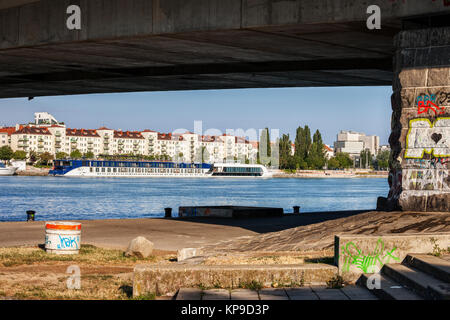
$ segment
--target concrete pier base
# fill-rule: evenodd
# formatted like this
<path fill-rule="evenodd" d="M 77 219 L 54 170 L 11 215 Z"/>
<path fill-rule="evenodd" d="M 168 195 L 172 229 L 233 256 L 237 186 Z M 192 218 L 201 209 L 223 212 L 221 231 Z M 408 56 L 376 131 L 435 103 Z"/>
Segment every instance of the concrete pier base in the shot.
<path fill-rule="evenodd" d="M 389 184 L 390 190 L 387 198 L 379 198 L 378 203 L 378 210 L 387 210 L 436 211 L 446 212 L 450 211 L 450 89 L 450 27 L 424 29 L 404 31 L 399 33 L 394 41 L 397 49 L 394 61 L 394 74 L 393 93 L 391 98 L 392 108 L 391 134 L 389 140 L 391 148 Z"/>

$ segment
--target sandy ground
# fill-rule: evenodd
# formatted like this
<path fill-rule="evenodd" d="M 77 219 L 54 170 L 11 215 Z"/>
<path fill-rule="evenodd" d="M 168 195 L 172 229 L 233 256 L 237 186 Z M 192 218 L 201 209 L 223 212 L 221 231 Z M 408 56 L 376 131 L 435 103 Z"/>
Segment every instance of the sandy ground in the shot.
<path fill-rule="evenodd" d="M 278 218 L 248 219 L 203 219 L 199 220 L 163 219 L 143 219 L 82 221 L 82 243 L 89 243 L 101 247 L 125 249 L 131 239 L 139 235 L 143 235 L 155 243 L 154 257 L 148 261 L 129 260 L 121 257 L 122 251 L 118 250 L 110 254 L 104 254 L 115 258 L 109 262 L 101 261 L 94 255 L 87 261 L 80 257 L 73 261 L 54 261 L 49 259 L 38 246 L 44 240 L 44 222 L 8 222 L 0 223 L 0 299 L 131 299 L 133 266 L 137 263 L 176 263 L 176 250 L 183 247 L 202 246 L 204 253 L 200 263 L 209 264 L 261 264 L 324 263 L 332 263 L 334 235 L 340 233 L 367 234 L 444 232 L 450 232 L 450 213 L 380 212 L 373 211 L 365 212 L 350 212 L 306 213 Z M 67 290 L 66 282 L 68 278 L 67 267 L 74 264 L 80 265 L 82 290 Z M 11 248 L 9 247 L 25 245 L 32 248 Z M 14 252 L 19 249 L 23 256 Z"/>
<path fill-rule="evenodd" d="M 206 246 L 205 250 L 208 254 L 254 251 L 299 251 L 304 252 L 322 250 L 328 251 L 333 249 L 334 241 L 334 236 L 341 233 L 352 234 L 381 235 L 385 234 L 446 232 L 450 232 L 450 213 L 446 212 L 440 213 L 412 212 L 382 212 L 372 211 L 348 217 L 293 228 L 281 231 L 252 236 L 248 236 L 221 242 L 217 244 Z"/>
<path fill-rule="evenodd" d="M 315 213 L 296 215 L 288 215 L 278 218 L 240 219 L 216 219 L 212 218 L 196 219 L 127 219 L 105 220 L 82 220 L 82 243 L 91 244 L 101 247 L 107 248 L 126 249 L 130 241 L 137 236 L 143 236 L 153 242 L 156 249 L 174 251 L 187 247 L 200 247 L 221 241 L 243 236 L 250 236 L 268 232 L 280 231 L 299 226 L 324 221 L 330 219 L 336 219 L 356 214 L 363 211 L 348 211 L 342 212 Z M 45 233 L 45 221 L 36 221 L 34 222 L 0 222 L 0 247 L 7 247 L 25 245 L 36 245 L 44 243 Z"/>

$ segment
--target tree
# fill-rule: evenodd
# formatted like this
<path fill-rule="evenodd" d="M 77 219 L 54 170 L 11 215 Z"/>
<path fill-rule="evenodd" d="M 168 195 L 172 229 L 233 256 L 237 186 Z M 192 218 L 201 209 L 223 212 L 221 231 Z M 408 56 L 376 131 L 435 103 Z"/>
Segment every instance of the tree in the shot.
<path fill-rule="evenodd" d="M 48 165 L 48 164 L 52 159 L 53 161 L 53 155 L 48 152 L 43 152 L 45 153 L 40 154 L 39 159 L 40 159 L 40 163 L 44 165 Z"/>
<path fill-rule="evenodd" d="M 32 165 L 33 164 L 38 160 L 38 156 L 36 152 L 32 150 L 29 153 L 29 161 Z"/>
<path fill-rule="evenodd" d="M 281 169 L 291 169 L 291 170 L 296 168 L 296 166 L 294 158 L 291 154 L 291 147 L 292 143 L 290 139 L 289 140 L 289 135 L 283 134 L 281 139 L 279 141 L 279 165 Z"/>
<path fill-rule="evenodd" d="M 66 159 L 68 156 L 68 154 L 64 152 L 57 152 L 55 158 L 58 159 Z"/>
<path fill-rule="evenodd" d="M 311 166 L 311 159 L 309 159 L 309 154 L 311 150 L 312 145 L 311 138 L 311 133 L 309 128 L 306 124 L 304 128 L 300 127 L 297 128 L 295 142 L 295 153 L 294 155 L 297 168 L 302 169 L 306 169 Z"/>
<path fill-rule="evenodd" d="M 372 166 L 372 158 L 373 158 L 371 153 L 370 150 L 366 149 L 360 152 L 360 167 L 369 168 Z"/>
<path fill-rule="evenodd" d="M 338 152 L 335 157 L 339 164 L 339 168 L 349 168 L 353 165 L 353 161 L 349 155 L 350 154 L 346 153 Z"/>
<path fill-rule="evenodd" d="M 94 153 L 90 151 L 89 151 L 85 153 L 84 156 L 85 158 L 90 159 L 94 159 L 95 157 Z"/>
<path fill-rule="evenodd" d="M 0 149 L 0 160 L 8 161 L 12 159 L 13 157 L 14 152 L 13 151 L 9 146 L 2 146 Z"/>
<path fill-rule="evenodd" d="M 387 170 L 389 167 L 389 163 L 390 151 L 388 150 L 383 150 L 385 151 L 380 151 L 376 157 L 376 161 L 375 161 L 377 169 L 378 170 Z"/>
<path fill-rule="evenodd" d="M 336 169 L 340 168 L 340 164 L 338 160 L 337 161 L 336 157 L 333 157 L 328 160 L 328 168 L 331 169 Z"/>
<path fill-rule="evenodd" d="M 74 159 L 78 159 L 82 158 L 82 154 L 78 149 L 74 149 L 70 154 L 70 158 Z"/>
<path fill-rule="evenodd" d="M 267 127 L 261 131 L 260 139 L 259 144 L 258 160 L 257 161 L 262 164 L 270 166 L 271 155 L 271 151 L 270 138 L 269 130 Z"/>
<path fill-rule="evenodd" d="M 324 147 L 323 141 L 320 133 L 317 129 L 313 137 L 313 142 L 311 146 L 311 149 L 309 153 L 307 158 L 308 166 L 313 169 L 322 169 L 325 165 L 326 161 L 326 157 Z"/>
<path fill-rule="evenodd" d="M 26 160 L 27 156 L 27 153 L 26 152 L 21 150 L 16 150 L 18 151 L 15 151 L 13 155 L 13 159 L 18 160 Z"/>

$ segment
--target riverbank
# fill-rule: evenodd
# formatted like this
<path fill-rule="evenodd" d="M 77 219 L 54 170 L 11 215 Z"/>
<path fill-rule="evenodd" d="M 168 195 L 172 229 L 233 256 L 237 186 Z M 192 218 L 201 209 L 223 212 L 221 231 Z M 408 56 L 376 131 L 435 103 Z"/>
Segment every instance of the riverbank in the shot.
<path fill-rule="evenodd" d="M 389 173 L 388 171 L 375 171 L 355 169 L 353 170 L 298 170 L 295 172 L 289 172 L 278 170 L 273 172 L 273 178 L 387 178 Z"/>
<path fill-rule="evenodd" d="M 348 211 L 340 212 L 307 213 L 276 218 L 244 219 L 142 219 L 82 221 L 82 249 L 79 256 L 61 256 L 49 255 L 38 246 L 44 243 L 44 222 L 0 222 L 0 299 L 132 299 L 133 271 L 136 265 L 144 263 L 153 267 L 170 266 L 181 267 L 180 263 L 210 266 L 265 265 L 269 267 L 294 264 L 309 267 L 320 264 L 333 265 L 333 236 L 340 233 L 380 235 L 389 234 L 450 232 L 450 213 Z M 156 244 L 153 254 L 145 259 L 124 256 L 123 252 L 129 241 L 139 235 L 144 236 Z M 67 268 L 74 265 L 80 266 L 82 286 L 80 290 L 66 289 Z M 185 247 L 202 247 L 203 255 L 190 261 L 177 262 L 175 251 Z M 157 297 L 152 294 L 136 298 L 141 299 L 167 299 L 171 297 Z M 273 282 L 273 287 L 279 286 Z"/>
<path fill-rule="evenodd" d="M 273 178 L 388 178 L 388 171 L 374 171 L 358 169 L 354 169 L 352 170 L 298 170 L 294 173 L 281 170 L 273 170 Z M 19 176 L 48 176 L 49 168 L 40 168 L 31 166 L 27 166 L 26 170 L 17 171 L 16 174 Z"/>
<path fill-rule="evenodd" d="M 41 168 L 27 165 L 26 170 L 18 170 L 16 173 L 16 175 L 21 176 L 48 176 L 49 170 L 51 169 L 47 168 Z"/>

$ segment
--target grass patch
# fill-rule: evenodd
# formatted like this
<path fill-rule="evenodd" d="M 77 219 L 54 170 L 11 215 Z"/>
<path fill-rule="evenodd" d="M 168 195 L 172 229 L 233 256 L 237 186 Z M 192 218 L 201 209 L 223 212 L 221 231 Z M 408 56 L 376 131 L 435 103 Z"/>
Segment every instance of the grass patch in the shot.
<path fill-rule="evenodd" d="M 442 254 L 445 253 L 446 250 L 442 248 L 440 248 L 437 242 L 437 239 L 435 238 L 431 238 L 430 241 L 432 242 L 433 246 L 433 250 L 431 254 L 432 255 L 437 257 L 441 257 Z M 447 251 L 448 253 L 450 248 L 448 246 Z"/>
<path fill-rule="evenodd" d="M 56 261 L 64 262 L 96 263 L 94 264 L 119 263 L 124 264 L 138 262 L 136 261 L 154 262 L 157 258 L 154 256 L 150 256 L 144 259 L 140 259 L 136 257 L 125 257 L 122 250 L 108 249 L 99 248 L 92 245 L 81 245 L 79 254 L 75 255 L 64 255 L 50 254 L 38 247 L 26 248 L 0 248 L 0 265 L 7 267 L 22 265 L 29 265 L 35 263 L 40 263 Z"/>
<path fill-rule="evenodd" d="M 156 294 L 154 293 L 149 293 L 142 295 L 132 298 L 132 300 L 155 300 L 156 298 Z"/>
<path fill-rule="evenodd" d="M 336 274 L 336 275 L 326 282 L 327 283 L 327 287 L 331 289 L 339 289 L 344 287 L 344 280 L 342 276 L 338 274 Z"/>
<path fill-rule="evenodd" d="M 260 290 L 263 288 L 263 284 L 262 283 L 255 280 L 251 280 L 253 281 L 245 282 L 240 283 L 239 288 L 248 289 L 258 291 L 256 290 Z"/>

